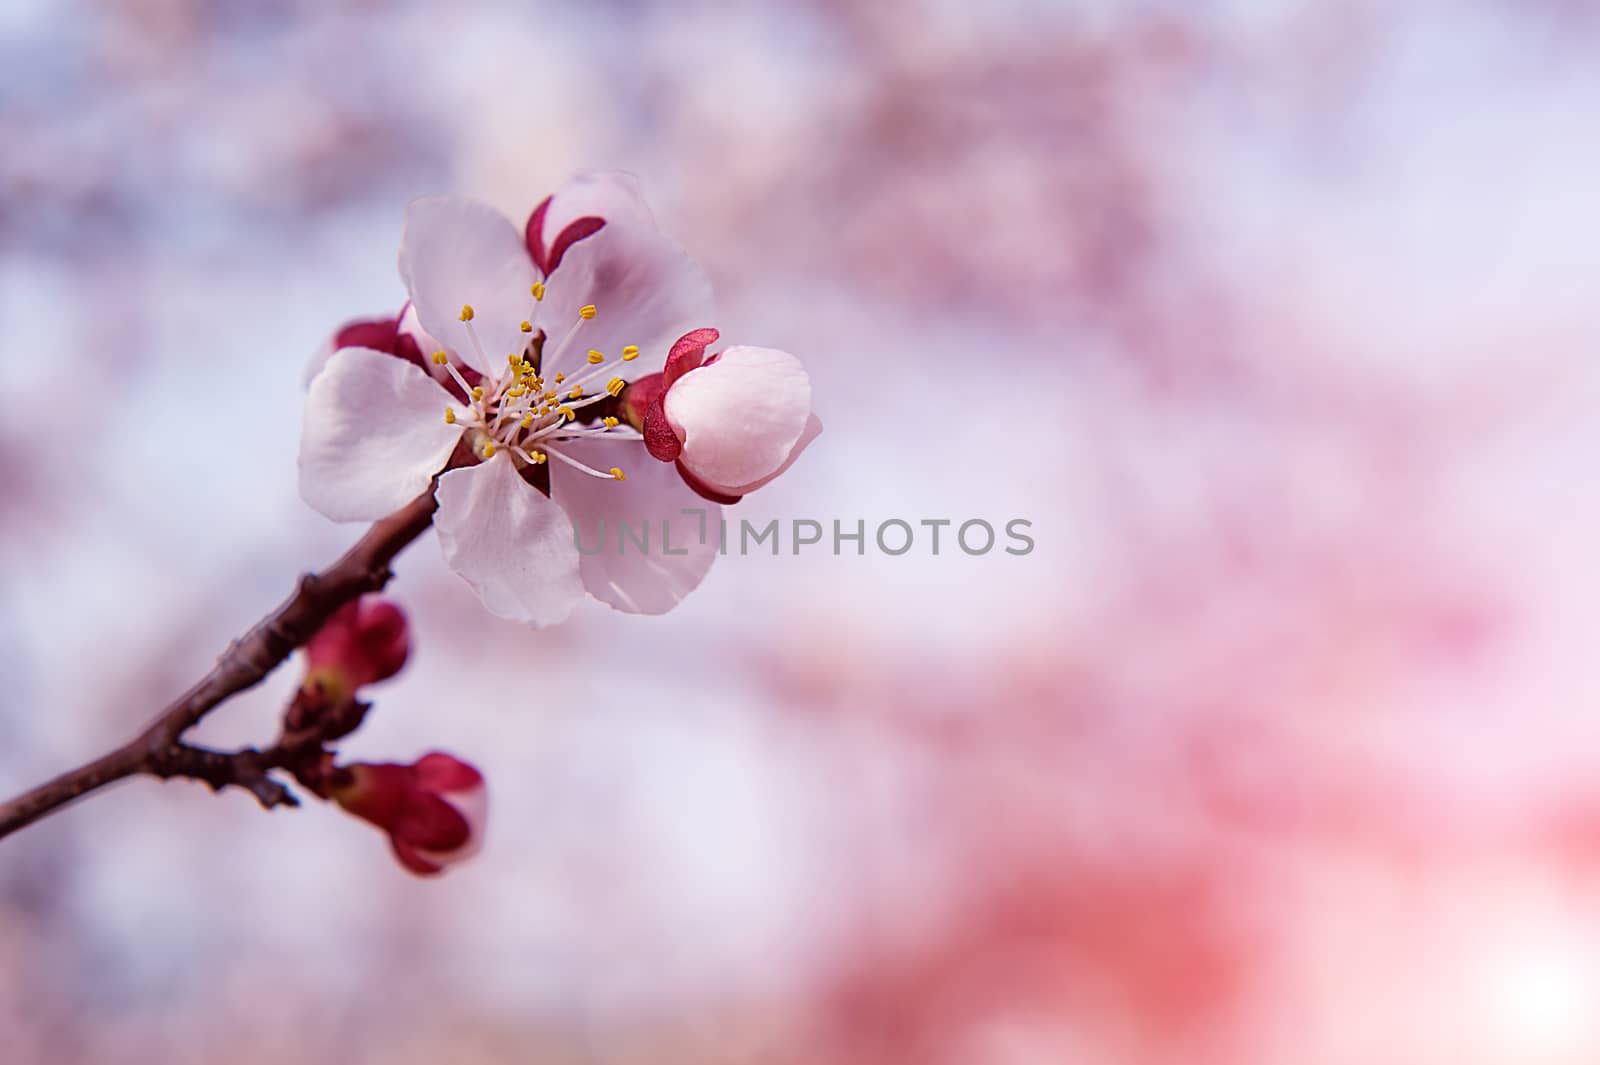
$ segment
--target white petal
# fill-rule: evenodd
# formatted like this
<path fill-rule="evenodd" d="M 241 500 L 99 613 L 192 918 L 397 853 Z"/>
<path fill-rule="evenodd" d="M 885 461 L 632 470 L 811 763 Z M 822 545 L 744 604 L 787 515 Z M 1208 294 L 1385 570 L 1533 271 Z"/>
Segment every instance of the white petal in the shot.
<path fill-rule="evenodd" d="M 366 349 L 349 348 L 338 351 L 312 381 L 307 396 L 299 459 L 300 493 L 307 503 L 334 521 L 375 520 L 393 512 L 423 492 L 448 459 L 460 436 L 460 427 L 445 424 L 444 411 L 451 398 L 414 364 L 387 354 Z"/>
<path fill-rule="evenodd" d="M 700 583 L 717 555 L 721 507 L 698 496 L 684 484 L 674 465 L 652 459 L 640 444 L 599 440 L 558 445 L 563 452 L 597 469 L 623 468 L 626 481 L 596 479 L 555 460 L 550 462 L 552 496 L 569 513 L 581 546 L 580 570 L 585 588 L 595 597 L 627 613 L 660 614 L 670 610 Z"/>
<path fill-rule="evenodd" d="M 488 610 L 501 617 L 537 626 L 550 625 L 564 620 L 583 594 L 572 524 L 562 509 L 520 478 L 508 454 L 502 452 L 480 465 L 449 471 L 441 477 L 437 494 L 440 506 L 435 522 L 446 562 L 475 589 Z"/>
<path fill-rule="evenodd" d="M 578 171 L 556 191 L 545 214 L 542 236 L 547 251 L 567 225 L 582 217 L 600 217 L 608 221 L 655 227 L 654 217 L 643 197 L 638 178 L 628 171 Z"/>
<path fill-rule="evenodd" d="M 426 372 L 443 385 L 447 382 L 454 382 L 445 366 L 434 363 L 431 358 L 432 353 L 442 349 L 443 345 L 422 327 L 414 305 L 408 303 L 398 322 L 398 331 L 403 335 L 409 335 L 417 345 L 424 358 Z"/>
<path fill-rule="evenodd" d="M 573 245 L 547 282 L 547 290 L 535 320 L 549 337 L 545 350 L 548 358 L 579 319 L 579 309 L 588 303 L 597 306 L 596 318 L 583 322 L 564 355 L 546 367 L 570 372 L 590 349 L 601 351 L 628 381 L 660 369 L 673 340 L 692 329 L 710 324 L 714 312 L 710 282 L 703 271 L 681 248 L 649 226 L 610 221 L 600 232 Z M 641 357 L 625 364 L 619 361 L 622 347 L 639 346 Z"/>
<path fill-rule="evenodd" d="M 768 479 L 782 468 L 808 425 L 812 392 L 807 373 L 797 358 L 777 349 L 742 346 L 726 349 L 715 362 L 690 371 L 670 387 L 662 404 L 667 420 L 684 444 L 680 459 L 696 475 L 714 486 L 743 486 Z"/>
<path fill-rule="evenodd" d="M 807 420 L 805 429 L 782 464 L 771 473 L 755 481 L 739 485 L 711 485 L 730 496 L 742 496 L 752 492 L 775 479 L 789 469 L 815 438 L 821 434 L 823 427 L 819 418 L 813 413 Z"/>
<path fill-rule="evenodd" d="M 400 272 L 422 328 L 464 362 L 483 373 L 501 370 L 508 353 L 521 351 L 526 340 L 519 327 L 535 306 L 530 290 L 537 273 L 520 234 L 509 220 L 488 206 L 466 199 L 447 197 L 425 197 L 408 204 L 399 260 Z M 471 324 L 484 350 L 481 359 L 459 314 L 465 304 L 473 307 L 475 314 Z"/>

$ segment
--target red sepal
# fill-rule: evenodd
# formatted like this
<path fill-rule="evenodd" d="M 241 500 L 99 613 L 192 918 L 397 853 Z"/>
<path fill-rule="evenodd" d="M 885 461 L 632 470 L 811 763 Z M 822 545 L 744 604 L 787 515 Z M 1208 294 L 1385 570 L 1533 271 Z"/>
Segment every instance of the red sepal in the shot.
<path fill-rule="evenodd" d="M 604 219 L 597 216 L 585 216 L 570 223 L 561 232 L 552 244 L 547 255 L 548 263 L 547 274 L 556 271 L 566 251 L 574 244 L 600 231 L 606 223 Z"/>
<path fill-rule="evenodd" d="M 704 327 L 687 332 L 675 342 L 669 352 L 663 373 L 665 388 L 669 388 L 686 373 L 702 365 L 706 348 L 720 338 L 720 332 L 714 328 Z"/>
<path fill-rule="evenodd" d="M 531 258 L 542 274 L 548 276 L 547 262 L 542 234 L 544 221 L 553 197 L 548 195 L 536 207 L 531 214 L 525 226 L 524 239 Z"/>

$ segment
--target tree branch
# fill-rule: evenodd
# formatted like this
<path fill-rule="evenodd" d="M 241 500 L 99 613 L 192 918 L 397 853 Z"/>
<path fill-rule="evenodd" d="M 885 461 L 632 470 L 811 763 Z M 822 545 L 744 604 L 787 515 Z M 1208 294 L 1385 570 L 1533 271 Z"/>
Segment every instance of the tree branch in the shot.
<path fill-rule="evenodd" d="M 322 572 L 303 576 L 294 594 L 241 637 L 231 642 L 206 676 L 166 707 L 142 733 L 124 746 L 0 805 L 0 839 L 115 781 L 143 773 L 161 778 L 184 777 L 203 780 L 217 790 L 232 784 L 250 790 L 265 807 L 298 804 L 291 793 L 266 772 L 283 764 L 285 742 L 265 753 L 250 749 L 229 753 L 211 751 L 181 743 L 182 737 L 223 701 L 257 684 L 316 633 L 337 610 L 360 595 L 380 591 L 392 576 L 390 565 L 396 556 L 428 528 L 438 507 L 431 488 L 393 514 L 377 522 L 344 556 Z"/>

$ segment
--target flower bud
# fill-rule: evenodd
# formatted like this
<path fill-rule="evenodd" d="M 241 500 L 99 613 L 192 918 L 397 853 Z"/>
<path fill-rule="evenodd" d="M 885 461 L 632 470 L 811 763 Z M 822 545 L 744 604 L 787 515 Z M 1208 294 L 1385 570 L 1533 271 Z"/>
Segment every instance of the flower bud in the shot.
<path fill-rule="evenodd" d="M 448 866 L 470 858 L 481 846 L 487 811 L 487 793 L 484 778 L 475 767 L 448 754 L 433 751 L 412 764 L 388 763 L 360 763 L 338 768 L 331 774 L 330 796 L 346 811 L 386 831 L 397 859 L 408 870 L 420 876 L 438 875 Z"/>
<path fill-rule="evenodd" d="M 706 499 L 725 503 L 734 502 L 785 472 L 822 430 L 821 422 L 811 411 L 811 388 L 808 374 L 795 356 L 776 349 L 738 346 L 707 356 L 706 349 L 720 338 L 717 329 L 703 328 L 688 332 L 673 344 L 662 373 L 639 379 L 621 392 L 621 413 L 642 437 L 649 455 L 662 462 L 675 462 L 686 485 Z"/>
<path fill-rule="evenodd" d="M 354 697 L 360 687 L 394 676 L 405 664 L 409 651 L 409 637 L 406 617 L 399 607 L 384 599 L 369 596 L 360 598 L 340 608 L 306 645 L 308 668 L 303 690 L 317 694 L 329 705 L 338 705 Z"/>

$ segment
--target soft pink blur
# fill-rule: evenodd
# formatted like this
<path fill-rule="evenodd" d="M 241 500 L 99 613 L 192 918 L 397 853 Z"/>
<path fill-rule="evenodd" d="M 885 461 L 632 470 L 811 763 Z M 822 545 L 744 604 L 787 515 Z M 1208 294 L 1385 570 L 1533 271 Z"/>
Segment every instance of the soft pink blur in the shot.
<path fill-rule="evenodd" d="M 490 619 L 426 539 L 402 556 L 393 593 L 413 620 L 414 653 L 346 752 L 376 762 L 450 749 L 484 769 L 495 804 L 484 852 L 437 882 L 407 878 L 372 831 L 324 804 L 264 815 L 247 795 L 132 781 L 0 844 L 0 1062 L 190 1065 L 481 1063 L 1572 1065 L 1600 1060 L 1600 572 L 1600 311 L 1598 17 L 1578 2 L 913 2 L 382 5 L 360 0 L 16 0 L 0 10 L 0 492 L 0 790 L 11 792 L 119 743 L 207 666 L 226 642 L 359 533 L 323 522 L 297 499 L 294 468 L 303 362 L 338 323 L 399 306 L 394 260 L 404 202 L 426 192 L 470 193 L 520 216 L 576 167 L 621 167 L 640 174 L 662 226 L 706 265 L 718 288 L 724 342 L 782 347 L 807 361 L 826 432 L 789 473 L 734 512 L 752 520 L 1031 519 L 1032 555 L 909 552 L 726 557 L 682 608 L 662 619 L 624 617 L 590 603 L 567 627 L 538 634 Z M 261 742 L 297 680 L 297 664 L 206 723 L 208 742 Z"/>

